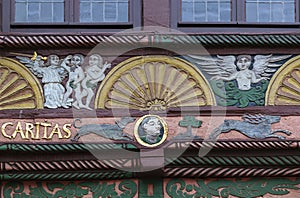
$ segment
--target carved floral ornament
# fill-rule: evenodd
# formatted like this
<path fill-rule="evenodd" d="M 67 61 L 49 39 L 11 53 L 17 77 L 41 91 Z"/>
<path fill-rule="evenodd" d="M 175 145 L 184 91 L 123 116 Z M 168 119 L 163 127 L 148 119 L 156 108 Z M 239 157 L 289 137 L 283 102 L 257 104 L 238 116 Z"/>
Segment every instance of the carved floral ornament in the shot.
<path fill-rule="evenodd" d="M 299 75 L 299 56 L 289 59 L 290 55 L 257 55 L 227 56 L 197 57 L 193 56 L 180 58 L 164 56 L 142 56 L 130 58 L 118 64 L 114 68 L 110 68 L 111 64 L 107 62 L 98 54 L 89 55 L 84 66 L 83 63 L 84 55 L 74 54 L 61 58 L 55 55 L 51 55 L 47 57 L 34 53 L 34 55 L 22 56 L 17 56 L 18 62 L 9 58 L 1 58 L 0 109 L 13 109 L 68 108 L 72 107 L 80 109 L 103 109 L 122 108 L 144 110 L 162 110 L 175 107 L 220 105 L 221 106 L 236 106 L 240 107 L 270 105 L 299 105 L 299 88 L 300 84 Z M 243 65 L 250 67 L 242 72 L 238 67 L 243 67 Z"/>

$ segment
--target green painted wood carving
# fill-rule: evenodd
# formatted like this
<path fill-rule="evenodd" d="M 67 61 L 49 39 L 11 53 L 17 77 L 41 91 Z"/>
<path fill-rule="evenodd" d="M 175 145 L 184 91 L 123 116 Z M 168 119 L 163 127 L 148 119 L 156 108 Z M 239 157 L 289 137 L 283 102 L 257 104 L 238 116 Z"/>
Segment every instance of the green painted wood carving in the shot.
<path fill-rule="evenodd" d="M 181 127 L 183 127 L 187 128 L 187 131 L 183 133 L 178 134 L 177 136 L 173 137 L 173 139 L 186 139 L 195 138 L 192 133 L 192 128 L 197 128 L 201 127 L 202 123 L 203 122 L 194 118 L 196 117 L 192 116 L 184 116 L 183 119 L 177 124 Z"/>
<path fill-rule="evenodd" d="M 225 82 L 221 81 L 217 81 L 211 80 L 210 83 L 214 92 L 216 96 L 216 100 L 218 105 L 223 106 L 237 106 L 243 108 L 243 107 L 252 106 L 263 106 L 265 103 L 265 93 L 267 89 L 269 83 L 267 80 L 263 80 L 259 83 L 255 84 L 255 87 L 252 87 L 248 90 L 242 90 L 238 89 L 238 88 L 235 81 Z"/>
<path fill-rule="evenodd" d="M 247 180 L 236 179 L 235 181 L 222 179 L 223 180 L 215 180 L 206 182 L 202 179 L 196 180 L 196 184 L 186 184 L 184 180 L 180 179 L 174 179 L 169 181 L 166 188 L 166 191 L 169 196 L 173 198 L 186 198 L 207 197 L 205 198 L 218 197 L 226 198 L 232 196 L 243 198 L 252 198 L 268 194 L 277 195 L 285 195 L 290 193 L 289 189 L 299 190 L 300 188 L 295 185 L 300 185 L 300 178 L 295 179 L 295 180 L 284 178 L 265 179 L 261 178 L 261 179 L 256 178 Z"/>
<path fill-rule="evenodd" d="M 106 182 L 80 182 L 78 183 L 70 182 L 66 184 L 61 182 L 48 182 L 44 183 L 40 182 L 36 182 L 36 185 L 29 185 L 29 192 L 25 192 L 24 184 L 21 182 L 14 182 L 16 181 L 9 182 L 4 185 L 3 194 L 4 198 L 8 198 L 12 197 L 17 198 L 43 198 L 41 197 L 53 198 L 60 197 L 67 198 L 84 197 L 84 196 L 96 198 L 100 197 L 123 198 L 129 198 L 135 196 L 137 192 L 137 185 L 134 181 L 130 180 L 124 180 L 117 185 L 116 182 L 109 184 Z"/>

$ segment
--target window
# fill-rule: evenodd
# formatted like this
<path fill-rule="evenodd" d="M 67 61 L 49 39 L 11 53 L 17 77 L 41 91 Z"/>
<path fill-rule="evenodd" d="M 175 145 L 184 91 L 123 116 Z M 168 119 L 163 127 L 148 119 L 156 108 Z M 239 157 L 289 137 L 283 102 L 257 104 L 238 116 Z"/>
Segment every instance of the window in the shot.
<path fill-rule="evenodd" d="M 38 0 L 34 1 L 30 0 L 15 0 L 14 10 L 15 10 L 14 22 L 64 22 L 64 0 L 42 0 L 38 1 Z"/>
<path fill-rule="evenodd" d="M 182 0 L 182 5 L 181 19 L 182 21 L 191 22 L 220 22 L 222 21 L 227 22 L 231 21 L 231 1 L 229 0 Z"/>
<path fill-rule="evenodd" d="M 300 2 L 297 0 L 173 0 L 171 5 L 172 9 L 171 18 L 172 27 L 180 27 L 212 25 L 218 25 L 225 24 L 233 27 L 241 25 L 244 26 L 253 24 L 258 25 L 266 24 L 269 25 L 299 25 L 299 12 Z"/>
<path fill-rule="evenodd" d="M 80 3 L 80 21 L 83 22 L 128 22 L 129 17 L 128 16 L 129 9 L 128 8 L 128 0 L 98 0 L 94 1 L 88 0 L 81 0 Z"/>
<path fill-rule="evenodd" d="M 246 0 L 246 21 L 251 22 L 295 22 L 295 0 Z"/>
<path fill-rule="evenodd" d="M 22 30 L 26 31 L 30 30 L 31 31 L 43 29 L 68 29 L 72 32 L 72 29 L 85 29 L 83 30 L 92 29 L 125 29 L 140 26 L 141 18 L 141 0 L 13 0 L 9 1 L 3 1 L 3 30 L 6 31 Z"/>

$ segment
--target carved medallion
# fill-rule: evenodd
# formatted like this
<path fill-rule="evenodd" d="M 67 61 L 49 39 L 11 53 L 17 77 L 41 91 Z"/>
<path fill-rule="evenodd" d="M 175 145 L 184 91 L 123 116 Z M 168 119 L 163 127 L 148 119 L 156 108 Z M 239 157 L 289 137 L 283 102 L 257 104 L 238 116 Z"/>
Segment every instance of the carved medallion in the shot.
<path fill-rule="evenodd" d="M 134 129 L 134 135 L 137 141 L 142 145 L 148 147 L 155 147 L 160 145 L 166 140 L 168 132 L 168 130 L 166 122 L 160 117 L 156 115 L 146 115 L 142 117 L 137 121 L 137 122 Z"/>

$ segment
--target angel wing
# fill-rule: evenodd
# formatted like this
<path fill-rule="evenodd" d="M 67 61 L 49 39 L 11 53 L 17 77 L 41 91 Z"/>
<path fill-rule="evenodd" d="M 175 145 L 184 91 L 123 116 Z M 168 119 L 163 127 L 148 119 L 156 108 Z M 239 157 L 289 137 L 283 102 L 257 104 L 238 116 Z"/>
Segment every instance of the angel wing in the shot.
<path fill-rule="evenodd" d="M 16 56 L 16 57 L 19 61 L 20 62 L 22 63 L 31 70 L 32 73 L 38 77 L 43 77 L 42 74 L 35 69 L 33 68 L 44 66 L 44 62 L 41 58 L 40 56 L 37 58 L 33 59 L 28 57 L 22 56 Z"/>
<path fill-rule="evenodd" d="M 229 56 L 221 56 L 217 55 L 217 57 L 210 57 L 194 55 L 187 55 L 192 58 L 197 65 L 198 65 L 200 69 L 206 72 L 211 75 L 215 76 L 228 77 L 237 72 L 235 63 L 236 59 L 235 56 L 227 55 Z"/>
<path fill-rule="evenodd" d="M 269 55 L 256 55 L 254 58 L 253 69 L 252 69 L 255 73 L 257 77 L 269 77 L 273 75 L 282 64 L 276 62 L 289 58 L 292 55 L 287 55 L 275 56 L 271 54 Z"/>

